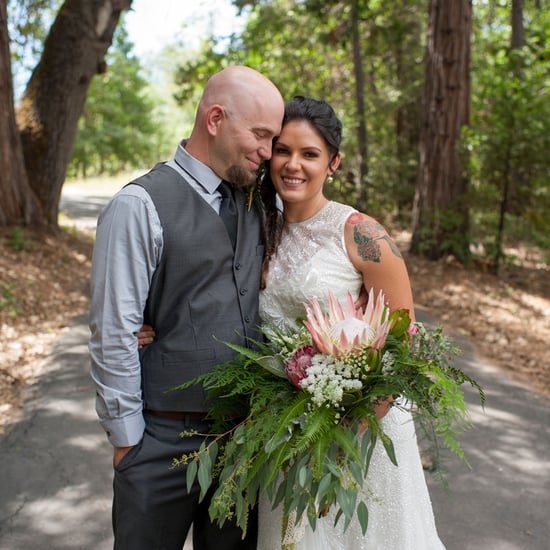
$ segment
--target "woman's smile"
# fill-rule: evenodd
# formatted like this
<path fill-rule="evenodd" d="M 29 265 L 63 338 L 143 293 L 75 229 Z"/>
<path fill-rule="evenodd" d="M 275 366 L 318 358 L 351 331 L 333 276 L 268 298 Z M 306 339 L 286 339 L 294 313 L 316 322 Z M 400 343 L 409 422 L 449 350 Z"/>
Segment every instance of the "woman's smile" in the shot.
<path fill-rule="evenodd" d="M 281 176 L 281 182 L 287 186 L 298 186 L 304 184 L 306 180 L 301 178 L 285 176 Z"/>

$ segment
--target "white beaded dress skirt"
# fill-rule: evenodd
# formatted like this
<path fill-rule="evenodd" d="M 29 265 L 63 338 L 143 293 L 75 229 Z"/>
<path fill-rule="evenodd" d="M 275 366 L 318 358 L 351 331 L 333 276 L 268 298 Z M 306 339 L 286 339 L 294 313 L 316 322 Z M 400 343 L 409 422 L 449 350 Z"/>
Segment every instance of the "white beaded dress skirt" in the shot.
<path fill-rule="evenodd" d="M 354 519 L 344 533 L 342 520 L 334 527 L 335 507 L 318 522 L 314 532 L 306 521 L 294 528 L 293 537 L 296 550 L 437 550 L 445 548 L 438 536 L 420 458 L 411 412 L 394 406 L 381 422 L 384 431 L 393 439 L 398 467 L 390 461 L 382 444 L 377 442 L 363 489 L 369 512 L 368 532 L 363 536 L 358 520 Z M 266 287 L 260 297 L 260 312 L 265 323 L 283 328 L 293 328 L 295 319 L 305 316 L 304 303 L 315 297 L 326 309 L 329 290 L 342 301 L 349 290 L 356 297 L 362 285 L 362 277 L 349 260 L 343 238 L 344 223 L 353 211 L 351 207 L 330 201 L 323 209 L 310 219 L 299 223 L 287 224 L 276 256 L 270 264 Z M 258 550 L 280 550 L 282 543 L 282 509 L 272 510 L 267 497 L 261 496 L 260 503 Z"/>

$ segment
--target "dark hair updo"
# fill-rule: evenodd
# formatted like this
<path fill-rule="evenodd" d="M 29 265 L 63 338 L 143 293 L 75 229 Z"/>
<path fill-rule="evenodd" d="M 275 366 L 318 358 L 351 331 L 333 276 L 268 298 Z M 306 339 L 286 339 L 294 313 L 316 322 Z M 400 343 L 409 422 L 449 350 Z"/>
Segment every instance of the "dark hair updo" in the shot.
<path fill-rule="evenodd" d="M 325 100 L 318 100 L 301 96 L 296 96 L 286 103 L 282 126 L 284 127 L 287 123 L 296 120 L 304 120 L 310 123 L 316 130 L 326 143 L 331 155 L 331 162 L 340 149 L 342 137 L 342 125 L 333 108 Z"/>
<path fill-rule="evenodd" d="M 296 96 L 286 103 L 282 126 L 284 127 L 288 122 L 305 120 L 315 129 L 325 142 L 330 154 L 330 165 L 340 150 L 342 135 L 342 125 L 334 110 L 326 101 L 300 96 Z M 261 197 L 265 213 L 265 226 L 264 230 L 266 257 L 266 267 L 275 252 L 280 240 L 284 223 L 283 217 L 277 209 L 275 188 L 271 179 L 269 162 L 266 162 L 266 172 L 261 185 Z M 275 145 L 278 138 L 274 138 Z"/>

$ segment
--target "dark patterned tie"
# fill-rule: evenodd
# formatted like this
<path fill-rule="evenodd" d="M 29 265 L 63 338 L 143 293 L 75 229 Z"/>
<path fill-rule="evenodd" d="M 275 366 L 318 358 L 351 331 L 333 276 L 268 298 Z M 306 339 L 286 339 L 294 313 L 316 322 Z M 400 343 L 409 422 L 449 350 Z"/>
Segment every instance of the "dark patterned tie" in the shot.
<path fill-rule="evenodd" d="M 236 205 L 233 195 L 231 185 L 225 181 L 223 181 L 218 185 L 218 190 L 222 196 L 222 200 L 219 214 L 226 226 L 227 232 L 232 242 L 233 248 L 235 248 L 237 233 L 237 225 L 238 217 Z"/>

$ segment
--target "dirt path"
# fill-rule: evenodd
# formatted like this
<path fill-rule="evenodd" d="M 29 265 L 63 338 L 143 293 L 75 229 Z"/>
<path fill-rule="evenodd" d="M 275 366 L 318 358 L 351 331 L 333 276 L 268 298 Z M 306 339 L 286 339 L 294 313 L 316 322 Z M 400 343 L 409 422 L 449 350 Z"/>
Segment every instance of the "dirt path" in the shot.
<path fill-rule="evenodd" d="M 87 309 L 87 292 L 93 236 L 98 213 L 107 200 L 128 181 L 128 176 L 117 179 L 71 183 L 64 186 L 61 204 L 61 224 L 68 229 L 59 237 L 1 234 L 0 279 L 0 434 L 14 421 L 26 394 L 39 377 L 50 345 L 66 328 L 74 316 L 85 313 Z M 505 265 L 499 279 L 479 269 L 467 270 L 454 261 L 432 263 L 417 257 L 406 257 L 417 306 L 439 320 L 447 331 L 460 336 L 467 336 L 480 355 L 500 366 L 517 380 L 538 392 L 550 396 L 550 352 L 546 343 L 550 341 L 550 268 L 539 253 L 517 249 L 507 251 L 523 262 L 521 266 Z M 402 233 L 394 235 L 402 250 L 406 250 L 409 235 Z M 24 245 L 22 250 L 16 249 L 13 244 Z"/>

